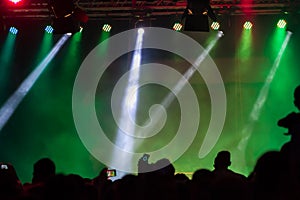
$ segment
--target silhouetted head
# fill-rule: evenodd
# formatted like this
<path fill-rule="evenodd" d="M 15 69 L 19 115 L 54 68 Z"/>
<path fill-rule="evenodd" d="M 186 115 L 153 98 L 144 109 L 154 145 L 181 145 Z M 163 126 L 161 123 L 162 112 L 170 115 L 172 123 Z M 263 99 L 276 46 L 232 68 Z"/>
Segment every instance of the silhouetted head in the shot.
<path fill-rule="evenodd" d="M 296 88 L 294 92 L 294 103 L 296 107 L 300 110 L 300 85 L 297 87 Z"/>
<path fill-rule="evenodd" d="M 34 164 L 34 167 L 32 183 L 43 182 L 47 180 L 51 177 L 55 175 L 55 165 L 53 161 L 51 159 L 47 158 L 43 158 L 39 160 Z"/>
<path fill-rule="evenodd" d="M 164 158 L 159 160 L 155 163 L 155 167 L 157 168 L 156 173 L 159 175 L 170 176 L 174 176 L 175 172 L 175 169 L 173 165 L 168 159 Z"/>
<path fill-rule="evenodd" d="M 214 165 L 215 169 L 217 169 L 228 168 L 231 164 L 231 156 L 229 151 L 220 151 L 217 155 L 214 161 Z"/>
<path fill-rule="evenodd" d="M 12 165 L 8 163 L 0 163 L 0 199 L 5 199 L 5 197 L 11 197 L 20 194 L 22 190 L 22 185 L 13 166 L 14 165 Z"/>
<path fill-rule="evenodd" d="M 211 181 L 212 177 L 212 172 L 210 170 L 206 169 L 199 169 L 194 172 L 192 177 L 192 181 L 195 182 L 206 185 Z"/>

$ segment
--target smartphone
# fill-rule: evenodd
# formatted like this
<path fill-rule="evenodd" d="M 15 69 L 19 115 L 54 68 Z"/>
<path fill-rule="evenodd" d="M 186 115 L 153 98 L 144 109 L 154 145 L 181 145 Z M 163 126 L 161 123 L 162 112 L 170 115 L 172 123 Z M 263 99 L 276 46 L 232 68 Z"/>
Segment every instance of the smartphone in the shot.
<path fill-rule="evenodd" d="M 7 170 L 8 168 L 8 166 L 4 164 L 1 164 L 1 169 L 3 169 Z"/>
<path fill-rule="evenodd" d="M 116 175 L 116 170 L 114 169 L 108 169 L 107 172 L 107 177 L 115 177 Z"/>

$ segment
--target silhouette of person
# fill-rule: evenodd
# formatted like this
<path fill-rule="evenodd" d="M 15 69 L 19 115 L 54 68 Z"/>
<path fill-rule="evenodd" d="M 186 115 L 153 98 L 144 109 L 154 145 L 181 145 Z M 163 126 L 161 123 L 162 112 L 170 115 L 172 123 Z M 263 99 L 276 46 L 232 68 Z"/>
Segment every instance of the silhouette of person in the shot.
<path fill-rule="evenodd" d="M 33 168 L 33 172 L 32 183 L 30 184 L 31 183 L 24 184 L 24 190 L 26 194 L 27 195 L 32 196 L 36 198 L 41 198 L 42 195 L 44 190 L 45 183 L 51 178 L 55 176 L 56 172 L 56 168 L 54 163 L 51 159 L 47 158 L 42 158 L 35 163 L 34 162 Z"/>
<path fill-rule="evenodd" d="M 196 200 L 200 199 L 209 200 L 212 198 L 212 182 L 213 174 L 210 170 L 206 169 L 197 169 L 193 174 L 190 186 L 190 199 L 192 200 Z"/>
<path fill-rule="evenodd" d="M 8 163 L 0 163 L 0 199 L 13 199 L 17 197 L 21 194 L 23 190 L 22 185 L 12 164 Z"/>
<path fill-rule="evenodd" d="M 254 199 L 261 200 L 268 199 L 299 199 L 299 194 L 297 198 L 296 197 L 296 193 L 294 193 L 294 190 L 289 179 L 288 172 L 288 166 L 285 158 L 283 152 L 275 151 L 268 151 L 261 156 L 257 161 L 252 173 L 253 175 L 251 180 L 253 188 L 253 195 Z"/>
<path fill-rule="evenodd" d="M 212 186 L 212 199 L 249 199 L 249 190 L 247 178 L 241 174 L 235 172 L 229 169 L 229 167 L 231 164 L 231 155 L 229 151 L 219 151 L 214 161 L 214 170 L 212 171 L 213 175 Z"/>
<path fill-rule="evenodd" d="M 286 117 L 283 118 L 278 121 L 278 126 L 283 127 L 288 129 L 288 132 L 284 134 L 286 135 L 290 135 L 291 136 L 291 140 L 283 145 L 281 149 L 281 153 L 283 154 L 287 164 L 288 164 L 290 185 L 291 190 L 293 194 L 297 193 L 297 196 L 300 197 L 299 191 L 300 181 L 300 156 L 299 158 L 300 150 L 300 112 L 299 114 L 300 106 L 300 85 L 295 88 L 294 93 L 294 104 L 295 106 L 298 110 L 298 112 L 293 112 L 289 113 Z"/>
<path fill-rule="evenodd" d="M 292 112 L 287 115 L 287 116 L 283 118 L 278 121 L 278 126 L 283 127 L 288 129 L 288 132 L 284 134 L 287 135 L 291 135 L 291 144 L 293 147 L 294 148 L 300 148 L 299 146 L 300 142 L 300 133 L 298 133 L 300 130 L 300 113 L 298 112 Z M 294 94 L 294 104 L 299 110 L 300 108 L 300 85 L 295 89 Z"/>
<path fill-rule="evenodd" d="M 293 137 L 291 138 L 292 142 L 300 141 L 299 140 L 300 138 L 299 138 L 296 136 L 300 134 L 296 134 L 300 131 L 300 113 L 298 112 L 292 112 L 285 117 L 279 120 L 277 124 L 279 125 L 277 126 L 283 127 L 288 129 L 288 133 L 285 133 L 285 135 L 290 135 Z M 294 94 L 294 104 L 300 111 L 300 85 L 295 89 Z M 295 138 L 296 137 L 298 138 Z"/>
<path fill-rule="evenodd" d="M 54 176 L 56 172 L 56 168 L 54 163 L 51 159 L 47 158 L 43 158 L 39 160 L 34 164 L 34 169 L 33 174 L 32 183 L 36 183 L 43 182 L 47 181 L 50 177 Z"/>
<path fill-rule="evenodd" d="M 299 111 L 300 109 L 300 85 L 298 86 L 297 86 L 294 92 L 294 104 L 298 109 Z"/>
<path fill-rule="evenodd" d="M 144 154 L 143 157 L 140 158 L 138 162 L 138 171 L 140 176 L 142 172 L 143 173 L 150 173 L 153 175 L 154 173 L 158 175 L 167 176 L 174 176 L 175 172 L 175 169 L 171 162 L 166 158 L 163 158 L 159 160 L 155 163 L 149 163 L 149 159 L 150 155 L 148 154 Z"/>
<path fill-rule="evenodd" d="M 171 162 L 167 158 L 163 158 L 154 163 L 149 163 L 148 158 L 149 160 L 150 154 L 144 154 L 140 159 L 138 163 L 138 171 L 139 169 L 138 178 L 139 182 L 136 191 L 137 196 L 140 197 L 137 199 L 149 200 L 158 199 L 156 200 L 163 199 L 176 199 L 179 191 L 177 191 L 177 186 L 175 178 L 175 169 Z"/>

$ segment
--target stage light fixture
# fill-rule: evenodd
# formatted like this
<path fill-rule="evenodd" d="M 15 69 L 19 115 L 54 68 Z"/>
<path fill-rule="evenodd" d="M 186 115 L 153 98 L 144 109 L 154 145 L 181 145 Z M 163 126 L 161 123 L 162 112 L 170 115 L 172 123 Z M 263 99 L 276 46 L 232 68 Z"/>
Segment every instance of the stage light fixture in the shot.
<path fill-rule="evenodd" d="M 187 6 L 182 16 L 182 19 L 185 19 L 184 28 L 185 31 L 200 31 L 209 32 L 209 18 L 213 21 L 217 21 L 217 19 L 214 13 L 212 8 L 211 8 L 209 0 L 200 0 L 202 1 L 196 0 L 188 0 L 187 2 Z"/>
<path fill-rule="evenodd" d="M 282 29 L 286 27 L 287 23 L 284 19 L 280 19 L 277 24 L 278 29 L 279 28 L 283 28 Z"/>
<path fill-rule="evenodd" d="M 181 31 L 181 30 L 183 26 L 180 22 L 176 22 L 175 24 L 174 22 L 173 29 L 173 30 L 177 31 Z"/>
<path fill-rule="evenodd" d="M 211 29 L 214 30 L 219 30 L 220 26 L 221 25 L 217 22 L 213 22 L 211 25 Z"/>
<path fill-rule="evenodd" d="M 253 26 L 253 25 L 250 21 L 246 21 L 243 26 L 245 28 L 243 29 L 250 30 L 251 30 Z"/>
<path fill-rule="evenodd" d="M 106 32 L 110 32 L 112 28 L 113 27 L 109 24 L 104 24 L 102 28 L 103 31 Z"/>
<path fill-rule="evenodd" d="M 54 30 L 52 26 L 46 26 L 45 31 L 50 34 L 52 34 Z"/>
<path fill-rule="evenodd" d="M 53 33 L 56 34 L 62 34 L 71 33 L 73 34 L 80 31 L 81 29 L 81 25 L 82 23 L 86 23 L 88 21 L 88 17 L 83 10 L 76 6 L 73 2 L 73 0 L 50 0 L 49 5 L 50 12 L 52 12 L 54 16 L 53 20 L 52 21 L 52 26 L 54 30 Z"/>
<path fill-rule="evenodd" d="M 9 32 L 12 34 L 16 35 L 18 33 L 18 29 L 14 27 L 10 27 Z"/>

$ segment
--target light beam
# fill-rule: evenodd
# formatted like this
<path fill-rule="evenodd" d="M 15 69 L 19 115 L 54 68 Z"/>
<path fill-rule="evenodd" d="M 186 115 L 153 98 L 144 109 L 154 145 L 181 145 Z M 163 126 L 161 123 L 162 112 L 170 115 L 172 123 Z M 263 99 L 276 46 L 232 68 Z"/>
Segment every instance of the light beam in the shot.
<path fill-rule="evenodd" d="M 47 56 L 37 67 L 21 84 L 17 89 L 4 104 L 0 110 L 0 132 L 16 109 L 21 102 L 32 87 L 36 81 L 51 61 L 61 48 L 70 36 L 68 35 L 64 35 L 56 44 L 51 51 Z"/>
<path fill-rule="evenodd" d="M 142 54 L 141 55 L 144 31 L 141 27 L 138 31 L 137 39 L 136 41 L 134 54 L 131 63 L 130 71 L 129 75 L 128 84 L 125 90 L 124 98 L 121 104 L 121 113 L 119 123 L 120 121 L 120 127 L 117 133 L 115 141 L 116 145 L 124 149 L 126 148 L 126 151 L 132 151 L 134 147 L 134 141 L 130 138 L 125 136 L 124 134 L 131 134 L 135 132 L 135 128 L 134 123 L 129 123 L 129 119 L 134 122 L 136 121 L 136 113 L 138 101 L 138 89 L 139 85 L 140 69 Z M 125 173 L 118 171 L 116 177 L 110 179 L 117 179 L 122 177 Z M 122 159 L 119 155 L 115 155 L 114 156 L 115 152 L 113 152 L 113 159 Z M 123 164 L 130 163 L 127 157 Z M 120 129 L 125 127 L 125 130 Z M 129 113 L 129 118 L 128 116 Z"/>
<path fill-rule="evenodd" d="M 160 105 L 162 105 L 166 110 L 174 100 L 176 97 L 185 86 L 186 84 L 191 78 L 199 68 L 201 64 L 207 56 L 211 50 L 216 44 L 219 39 L 223 36 L 223 32 L 219 31 L 215 38 L 211 41 L 207 48 L 205 49 L 201 55 L 199 55 L 195 62 L 189 68 L 184 74 L 171 91 L 163 100 Z M 162 118 L 164 113 L 159 109 L 160 110 L 155 110 L 155 111 L 152 118 L 147 120 L 143 125 L 144 126 L 150 124 L 154 127 Z M 136 133 L 138 137 L 150 135 L 147 131 L 143 130 L 143 132 Z M 150 128 L 145 130 L 152 131 L 152 129 Z M 151 120 L 153 120 L 152 124 Z M 205 140 L 207 139 L 206 137 Z"/>
<path fill-rule="evenodd" d="M 270 86 L 274 78 L 277 71 L 283 54 L 286 48 L 290 38 L 292 34 L 291 32 L 287 31 L 287 34 L 278 54 L 269 73 L 267 77 L 264 85 L 260 91 L 259 95 L 256 100 L 255 102 L 252 110 L 249 117 L 249 121 L 246 126 L 242 131 L 242 138 L 238 146 L 238 149 L 241 150 L 245 149 L 253 130 L 254 124 L 259 118 L 263 107 L 265 104 L 270 88 Z"/>

